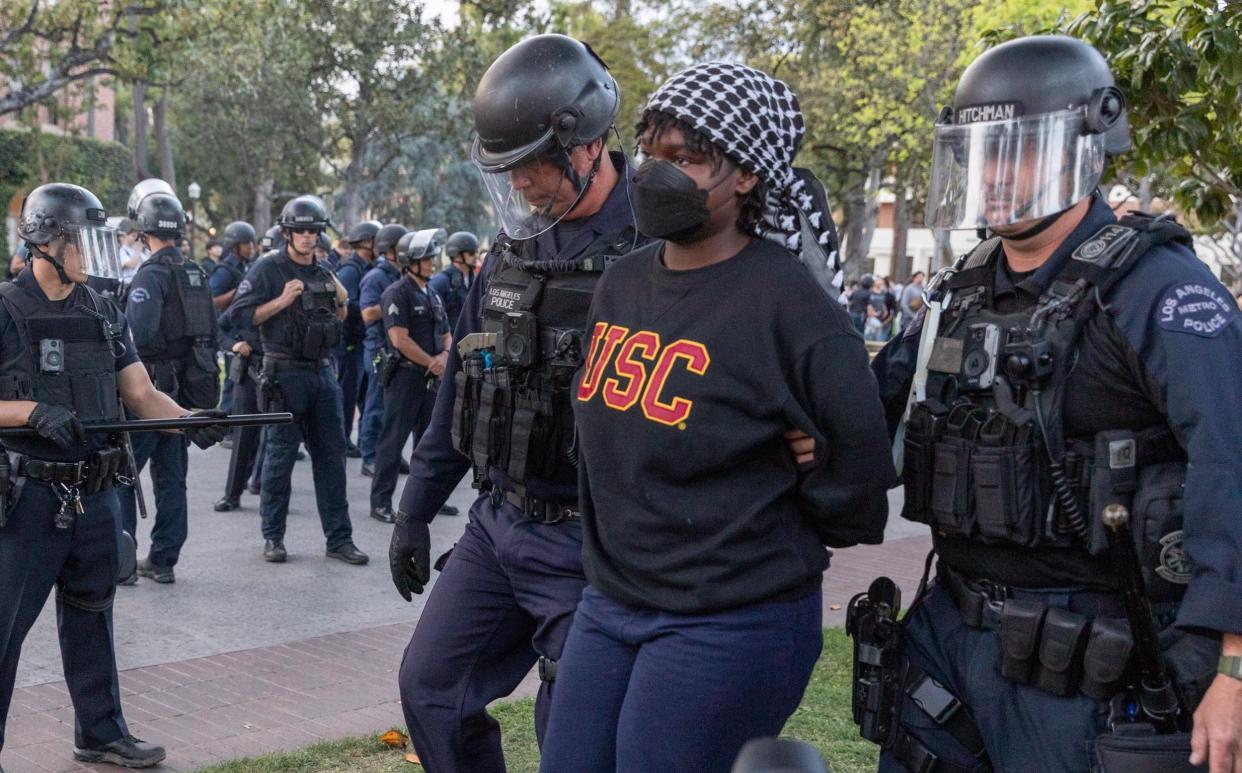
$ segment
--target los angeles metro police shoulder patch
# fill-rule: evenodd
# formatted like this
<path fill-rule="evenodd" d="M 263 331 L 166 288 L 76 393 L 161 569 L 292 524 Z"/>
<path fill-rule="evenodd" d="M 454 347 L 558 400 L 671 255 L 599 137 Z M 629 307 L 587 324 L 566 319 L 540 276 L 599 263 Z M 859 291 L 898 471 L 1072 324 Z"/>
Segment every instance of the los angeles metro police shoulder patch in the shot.
<path fill-rule="evenodd" d="M 1216 338 L 1230 323 L 1238 312 L 1235 303 L 1219 288 L 1201 283 L 1189 282 L 1171 285 L 1166 291 L 1156 310 L 1158 325 L 1169 331 L 1192 334 L 1207 338 Z"/>

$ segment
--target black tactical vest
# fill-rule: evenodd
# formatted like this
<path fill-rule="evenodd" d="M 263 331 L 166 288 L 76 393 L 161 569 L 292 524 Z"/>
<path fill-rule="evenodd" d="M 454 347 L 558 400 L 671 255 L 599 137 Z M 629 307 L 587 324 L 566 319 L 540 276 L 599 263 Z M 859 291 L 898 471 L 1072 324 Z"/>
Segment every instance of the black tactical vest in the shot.
<path fill-rule="evenodd" d="M 597 280 L 607 265 L 634 246 L 635 232 L 629 228 L 600 237 L 579 258 L 568 261 L 533 261 L 524 257 L 533 247 L 533 239 L 515 243 L 500 235 L 489 258 L 500 262 L 489 276 L 482 309 L 482 331 L 457 343 L 462 359 L 462 369 L 457 375 L 452 433 L 454 446 L 473 460 L 477 483 L 491 466 L 501 469 L 523 494 L 523 484 L 531 479 L 572 480 L 577 462 L 570 384 L 584 357 L 585 325 Z"/>
<path fill-rule="evenodd" d="M 927 366 L 926 398 L 912 406 L 904 440 L 905 518 L 931 525 L 938 534 L 986 543 L 1036 547 L 1084 547 L 1096 555 L 1106 550 L 1106 535 L 1097 515 L 1106 503 L 1124 502 L 1136 516 L 1136 536 L 1146 543 L 1180 530 L 1180 511 L 1174 524 L 1164 512 L 1160 524 L 1144 522 L 1145 513 L 1134 509 L 1142 495 L 1140 478 L 1166 490 L 1169 476 L 1184 475 L 1184 455 L 1167 426 L 1100 431 L 1091 444 L 1065 438 L 1062 416 L 1066 385 L 1084 327 L 1112 286 L 1153 247 L 1172 240 L 1190 244 L 1189 234 L 1173 221 L 1157 221 L 1148 216 L 1131 216 L 1105 227 L 1080 245 L 1034 307 L 1005 315 L 993 309 L 993 285 L 1001 252 L 998 238 L 985 241 L 961 262 L 945 281 L 953 296 L 943 311 Z"/>
<path fill-rule="evenodd" d="M 337 319 L 336 284 L 330 271 L 316 262 L 300 273 L 290 258 L 282 253 L 275 261 L 283 284 L 296 278 L 304 283 L 304 291 L 293 304 L 275 315 L 260 326 L 260 337 L 264 352 L 303 361 L 312 361 L 328 358 L 331 349 L 341 341 L 342 323 Z"/>
<path fill-rule="evenodd" d="M 16 326 L 25 354 L 4 363 L 5 371 L 0 376 L 0 400 L 27 400 L 69 407 L 83 423 L 119 420 L 120 415 L 115 364 L 117 346 L 122 346 L 123 324 L 109 322 L 104 310 L 105 302 L 93 290 L 83 285 L 78 290 L 80 301 L 73 309 L 60 309 L 37 295 L 11 282 L 0 283 L 0 297 Z M 65 451 L 43 437 L 29 436 L 5 439 L 4 445 L 14 451 L 41 459 L 66 460 Z"/>
<path fill-rule="evenodd" d="M 170 260 L 169 252 L 159 251 L 145 265 L 162 265 L 168 268 L 171 278 L 170 293 L 165 297 L 160 319 L 161 330 L 154 345 L 139 349 L 139 353 L 155 386 L 187 407 L 204 409 L 217 407 L 219 397 L 219 380 L 213 324 L 215 313 L 206 273 L 200 266 L 189 260 Z"/>

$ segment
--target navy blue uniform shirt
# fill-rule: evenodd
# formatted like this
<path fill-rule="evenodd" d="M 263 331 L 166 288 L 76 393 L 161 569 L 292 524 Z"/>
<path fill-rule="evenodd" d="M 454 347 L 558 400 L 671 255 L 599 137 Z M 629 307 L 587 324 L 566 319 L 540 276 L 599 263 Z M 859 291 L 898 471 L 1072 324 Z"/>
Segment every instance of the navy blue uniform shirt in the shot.
<path fill-rule="evenodd" d="M 419 287 L 413 277 L 407 274 L 402 279 L 385 289 L 381 297 L 382 320 L 386 339 L 388 330 L 394 327 L 405 328 L 409 336 L 424 352 L 433 357 L 442 351 L 442 336 L 449 331 L 445 310 L 439 296 L 433 291 Z"/>
<path fill-rule="evenodd" d="M 359 305 L 362 309 L 379 305 L 384 290 L 400 278 L 399 270 L 382 257 L 371 263 L 371 268 L 362 278 L 359 294 Z M 364 340 L 366 351 L 373 352 L 383 346 L 385 340 L 383 323 L 381 319 L 367 324 Z"/>
<path fill-rule="evenodd" d="M 429 285 L 439 296 L 443 300 L 444 306 L 450 325 L 455 325 L 470 289 L 474 277 L 464 274 L 455 264 L 451 264 L 430 279 Z"/>
<path fill-rule="evenodd" d="M 256 308 L 281 295 L 286 281 L 277 261 L 288 261 L 293 267 L 295 276 L 302 279 L 317 278 L 318 274 L 310 276 L 312 266 L 307 266 L 294 262 L 283 249 L 269 252 L 253 264 L 238 287 L 227 313 L 228 324 L 236 336 L 248 340 L 257 352 L 260 348 L 258 344 L 258 327 L 254 323 L 254 312 Z M 275 314 L 269 321 L 280 315 L 292 313 L 292 305 Z"/>
<path fill-rule="evenodd" d="M 451 426 L 455 396 L 455 377 L 462 367 L 457 347 L 452 346 L 446 368 L 442 376 L 430 425 L 416 448 L 399 509 L 418 520 L 430 522 L 471 466 L 469 459 L 452 447 Z M 630 202 L 629 185 L 634 173 L 620 153 L 611 153 L 610 158 L 618 170 L 620 178 L 598 212 L 585 220 L 561 224 L 536 237 L 532 258 L 538 260 L 570 260 L 581 254 L 599 237 L 634 225 L 634 215 Z M 454 342 L 481 330 L 482 301 L 489 274 L 497 269 L 494 261 L 488 258 L 477 280 L 472 284 L 453 332 Z M 536 479 L 526 481 L 528 496 L 575 504 L 578 496 L 576 483 L 552 484 Z M 511 485 L 502 471 L 491 468 L 488 477 L 501 489 L 510 489 Z"/>
<path fill-rule="evenodd" d="M 246 274 L 247 266 L 244 260 L 230 250 L 223 258 L 209 277 L 208 285 L 213 298 L 235 290 Z"/>
<path fill-rule="evenodd" d="M 1117 420 L 1150 420 L 1167 422 L 1189 459 L 1184 498 L 1184 546 L 1194 568 L 1176 621 L 1179 626 L 1242 634 L 1242 317 L 1229 293 L 1190 249 L 1172 242 L 1149 250 L 1103 298 L 1104 308 L 1093 315 L 1080 340 L 1078 362 L 1067 383 L 1064 417 L 1067 438 L 1117 427 Z M 1039 295 L 1063 267 L 1076 247 L 1116 218 L 1097 195 L 1086 218 L 1049 260 L 1030 276 L 1015 279 L 999 260 L 995 303 L 999 309 Z M 873 363 L 892 428 L 901 412 L 911 384 L 923 318 L 921 313 L 900 338 L 891 342 Z M 1059 559 L 1025 550 L 1018 554 L 995 554 L 994 567 L 1002 572 L 1001 561 L 1045 561 L 1053 572 Z M 941 552 L 964 554 L 967 548 L 938 540 Z M 970 545 L 969 550 L 979 555 L 999 546 Z"/>

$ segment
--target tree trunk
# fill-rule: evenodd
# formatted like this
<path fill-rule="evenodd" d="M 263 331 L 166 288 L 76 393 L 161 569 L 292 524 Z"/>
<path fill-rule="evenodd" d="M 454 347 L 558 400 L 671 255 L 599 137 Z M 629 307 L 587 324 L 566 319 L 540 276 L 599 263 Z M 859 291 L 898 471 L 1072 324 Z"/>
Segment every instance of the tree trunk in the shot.
<path fill-rule="evenodd" d="M 910 201 L 908 197 L 909 189 L 902 185 L 896 192 L 893 214 L 893 241 L 891 261 L 891 275 L 897 282 L 905 282 L 912 272 L 912 259 L 908 252 L 908 237 L 913 213 Z"/>
<path fill-rule="evenodd" d="M 842 252 L 845 263 L 854 277 L 863 272 L 862 265 L 866 257 L 865 249 L 859 250 L 863 240 L 863 227 L 865 216 L 865 182 L 861 181 L 846 190 L 842 199 L 843 220 L 842 229 Z"/>
<path fill-rule="evenodd" d="M 631 15 L 631 0 L 615 0 L 614 5 L 613 21 L 629 18 Z"/>
<path fill-rule="evenodd" d="M 147 115 L 145 101 L 145 95 L 146 83 L 141 80 L 135 80 L 132 88 L 133 100 L 133 139 L 132 148 L 135 179 L 139 181 L 151 177 L 147 164 Z"/>
<path fill-rule="evenodd" d="M 361 188 L 364 181 L 364 172 L 367 143 L 362 141 L 355 140 L 351 145 L 351 151 L 350 160 L 344 174 L 343 208 L 337 215 L 337 226 L 347 228 L 358 222 L 362 206 L 362 193 Z"/>
<path fill-rule="evenodd" d="M 859 225 L 859 239 L 855 252 L 860 261 L 867 261 L 869 254 L 871 242 L 874 235 L 879 208 L 878 196 L 882 175 L 879 159 L 873 157 L 865 184 L 862 189 L 863 199 L 861 211 L 862 220 Z"/>
<path fill-rule="evenodd" d="M 153 112 L 154 131 L 157 147 L 161 177 L 177 192 L 177 187 L 172 145 L 167 120 L 167 109 L 168 87 L 161 89 L 160 98 L 154 103 Z"/>
<path fill-rule="evenodd" d="M 253 225 L 257 234 L 261 237 L 272 226 L 272 198 L 274 187 L 274 181 L 270 173 L 266 173 L 255 179 Z"/>
<path fill-rule="evenodd" d="M 168 87 L 160 88 L 159 97 L 152 111 L 155 125 L 155 149 L 159 156 L 159 175 L 176 191 L 176 168 L 173 162 L 173 140 L 170 136 L 168 125 Z"/>

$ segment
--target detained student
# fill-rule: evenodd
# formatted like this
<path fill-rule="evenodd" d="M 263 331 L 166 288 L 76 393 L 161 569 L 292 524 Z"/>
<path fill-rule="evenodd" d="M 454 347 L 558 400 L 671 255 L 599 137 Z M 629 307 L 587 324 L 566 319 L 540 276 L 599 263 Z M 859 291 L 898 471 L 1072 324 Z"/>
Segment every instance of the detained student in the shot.
<path fill-rule="evenodd" d="M 636 130 L 644 160 L 635 177 L 634 204 L 638 229 L 659 240 L 620 259 L 600 279 L 589 320 L 590 349 L 576 387 L 586 587 L 560 661 L 541 769 L 546 773 L 625 771 L 727 771 L 741 746 L 750 738 L 777 734 L 798 705 L 822 647 L 821 582 L 831 547 L 880 542 L 887 515 L 886 488 L 895 480 L 878 393 L 862 340 L 845 311 L 821 289 L 799 257 L 803 223 L 817 236 L 822 216 L 791 164 L 805 131 L 796 97 L 785 84 L 746 66 L 710 62 L 690 68 L 665 83 L 650 100 Z M 817 464 L 800 466 L 785 441 L 791 427 L 814 438 Z"/>

